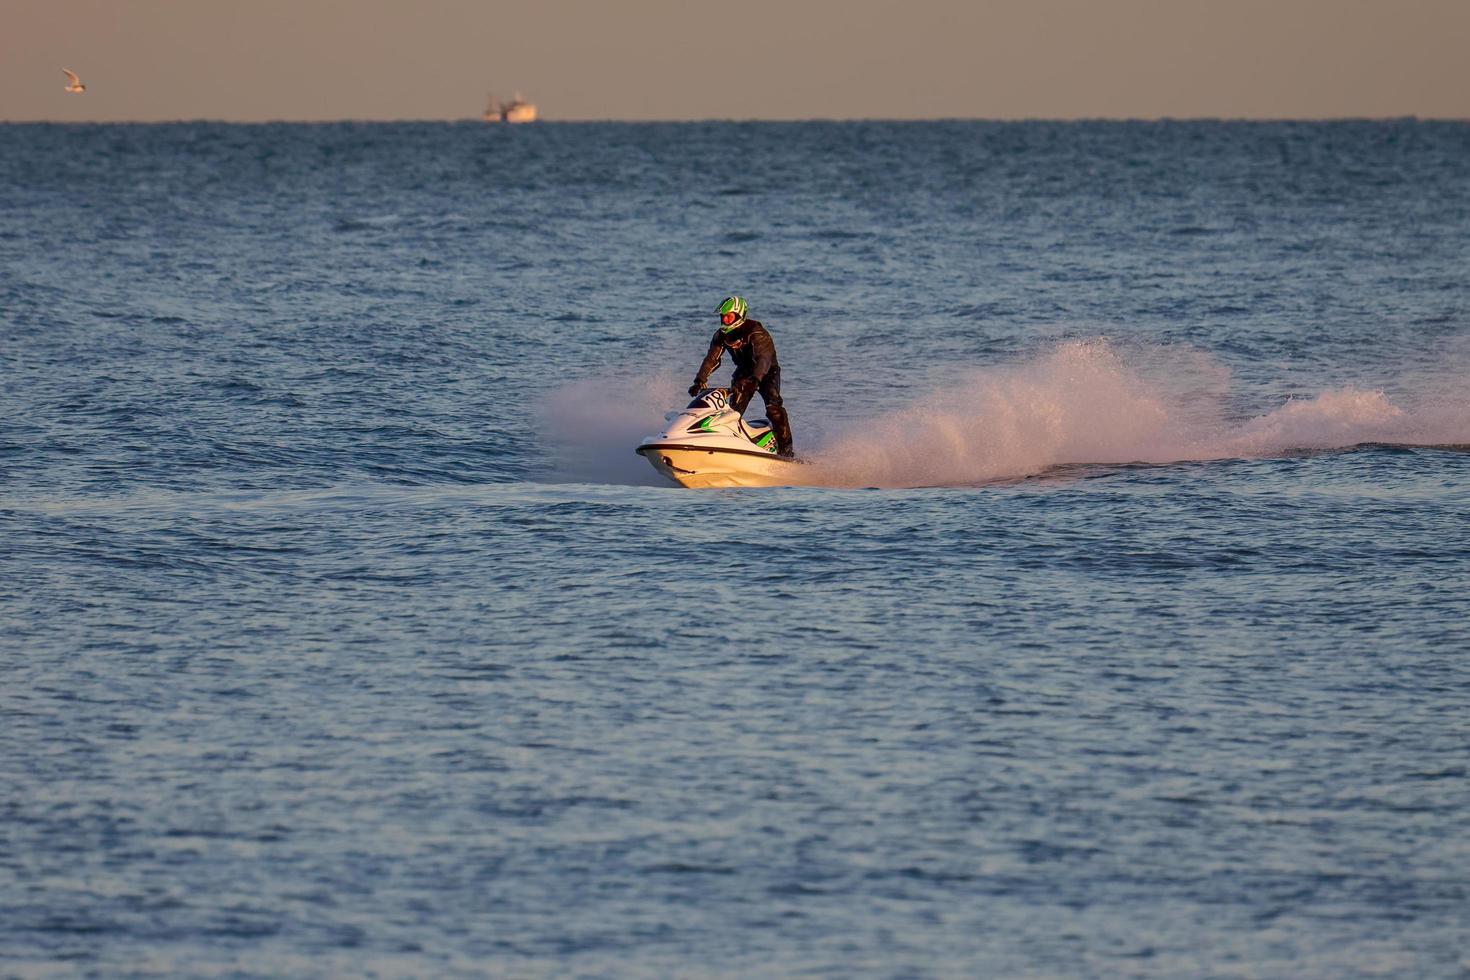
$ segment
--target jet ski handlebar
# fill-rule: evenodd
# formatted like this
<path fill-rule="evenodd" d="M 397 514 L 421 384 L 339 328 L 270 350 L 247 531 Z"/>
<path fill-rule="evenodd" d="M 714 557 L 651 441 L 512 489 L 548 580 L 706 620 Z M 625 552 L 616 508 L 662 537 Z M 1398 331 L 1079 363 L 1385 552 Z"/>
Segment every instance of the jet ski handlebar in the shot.
<path fill-rule="evenodd" d="M 731 409 L 730 398 L 731 389 L 726 387 L 708 387 L 700 390 L 685 408 L 706 407 L 713 409 Z"/>

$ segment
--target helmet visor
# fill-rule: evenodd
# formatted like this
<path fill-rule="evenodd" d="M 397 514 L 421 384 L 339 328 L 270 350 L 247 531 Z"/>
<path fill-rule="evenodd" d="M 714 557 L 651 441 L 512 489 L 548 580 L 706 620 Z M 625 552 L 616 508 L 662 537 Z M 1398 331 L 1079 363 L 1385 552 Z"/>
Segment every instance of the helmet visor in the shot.
<path fill-rule="evenodd" d="M 738 314 L 732 310 L 725 312 L 720 315 L 720 323 L 725 326 L 730 326 L 734 324 L 738 318 Z"/>

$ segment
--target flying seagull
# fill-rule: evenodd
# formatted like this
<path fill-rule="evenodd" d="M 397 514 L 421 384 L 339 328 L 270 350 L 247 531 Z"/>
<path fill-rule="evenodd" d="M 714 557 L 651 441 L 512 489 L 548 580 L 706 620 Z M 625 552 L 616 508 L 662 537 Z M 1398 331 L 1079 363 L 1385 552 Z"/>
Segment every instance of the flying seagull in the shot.
<path fill-rule="evenodd" d="M 75 73 L 67 69 L 62 69 L 69 79 L 69 83 L 63 90 L 69 93 L 78 94 L 84 92 L 86 87 Z"/>

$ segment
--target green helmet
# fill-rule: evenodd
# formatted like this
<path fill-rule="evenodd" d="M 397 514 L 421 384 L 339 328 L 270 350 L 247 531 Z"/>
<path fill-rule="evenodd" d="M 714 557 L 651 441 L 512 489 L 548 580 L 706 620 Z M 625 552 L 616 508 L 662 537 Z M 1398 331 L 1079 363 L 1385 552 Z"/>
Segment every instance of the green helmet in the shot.
<path fill-rule="evenodd" d="M 737 328 L 745 322 L 747 311 L 747 304 L 743 299 L 737 296 L 729 296 L 720 306 L 717 311 L 720 318 L 720 330 L 726 333 Z"/>

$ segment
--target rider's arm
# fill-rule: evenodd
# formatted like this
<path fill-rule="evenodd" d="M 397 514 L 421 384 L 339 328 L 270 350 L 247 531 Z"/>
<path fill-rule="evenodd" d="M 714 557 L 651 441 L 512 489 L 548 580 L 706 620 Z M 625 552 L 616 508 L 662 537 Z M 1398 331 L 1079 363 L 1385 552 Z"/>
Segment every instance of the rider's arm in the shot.
<path fill-rule="evenodd" d="M 706 356 L 700 366 L 694 382 L 697 387 L 702 386 L 711 374 L 715 371 L 719 364 L 724 350 L 721 334 L 717 331 L 712 340 Z"/>

